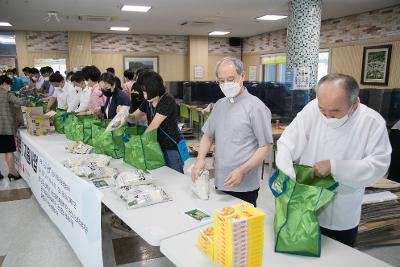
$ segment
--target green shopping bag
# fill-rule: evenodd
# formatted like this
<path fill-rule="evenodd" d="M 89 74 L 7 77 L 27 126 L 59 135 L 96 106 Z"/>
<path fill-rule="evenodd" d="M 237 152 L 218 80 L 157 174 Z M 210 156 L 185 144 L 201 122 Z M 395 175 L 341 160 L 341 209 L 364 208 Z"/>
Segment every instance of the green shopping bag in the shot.
<path fill-rule="evenodd" d="M 123 139 L 124 133 L 132 131 L 134 133 L 136 129 L 125 126 L 122 127 L 110 132 L 104 132 L 111 120 L 103 120 L 105 121 L 97 122 L 92 124 L 93 146 L 97 154 L 104 154 L 112 157 L 116 159 L 122 158 L 124 154 L 124 144 Z"/>
<path fill-rule="evenodd" d="M 64 130 L 67 139 L 72 140 L 77 142 L 81 141 L 86 144 L 92 145 L 92 124 L 100 120 L 94 115 L 69 115 L 65 121 Z"/>
<path fill-rule="evenodd" d="M 157 129 L 148 133 L 128 135 L 130 134 L 126 134 L 124 138 L 125 144 L 124 158 L 124 162 L 133 166 L 138 169 L 145 170 L 150 170 L 155 169 L 161 167 L 165 165 L 165 161 L 163 153 L 159 144 L 157 140 Z"/>
<path fill-rule="evenodd" d="M 55 131 L 61 134 L 65 134 L 64 129 L 66 120 L 68 116 L 73 114 L 72 112 L 68 112 L 64 110 L 58 109 L 57 108 L 56 113 L 57 113 L 54 118 L 54 121 Z"/>
<path fill-rule="evenodd" d="M 321 237 L 317 215 L 318 210 L 332 200 L 336 193 L 338 184 L 331 176 L 321 177 L 313 177 L 312 167 L 308 166 L 294 164 L 294 169 L 296 173 L 296 180 L 292 179 L 280 170 L 276 171 L 269 181 L 269 186 L 275 198 L 275 212 L 274 223 L 275 245 L 275 251 L 280 252 L 308 256 L 320 257 L 321 251 Z"/>

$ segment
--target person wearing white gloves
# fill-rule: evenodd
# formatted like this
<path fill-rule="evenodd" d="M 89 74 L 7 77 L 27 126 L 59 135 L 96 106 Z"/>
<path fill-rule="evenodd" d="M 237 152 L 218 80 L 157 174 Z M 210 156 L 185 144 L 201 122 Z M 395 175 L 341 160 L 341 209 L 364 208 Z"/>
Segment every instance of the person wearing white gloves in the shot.
<path fill-rule="evenodd" d="M 322 234 L 353 247 L 357 236 L 358 225 L 360 221 L 361 207 L 365 188 L 372 185 L 386 174 L 390 162 L 391 148 L 385 121 L 379 113 L 360 103 L 358 95 L 360 89 L 354 77 L 342 74 L 328 74 L 319 81 L 316 88 L 317 98 L 308 103 L 285 130 L 277 144 L 277 152 L 276 163 L 278 168 L 292 178 L 296 177 L 293 167 L 293 162 L 313 166 L 313 173 L 317 176 L 331 175 L 339 184 L 338 191 L 334 199 L 321 210 L 318 217 Z"/>

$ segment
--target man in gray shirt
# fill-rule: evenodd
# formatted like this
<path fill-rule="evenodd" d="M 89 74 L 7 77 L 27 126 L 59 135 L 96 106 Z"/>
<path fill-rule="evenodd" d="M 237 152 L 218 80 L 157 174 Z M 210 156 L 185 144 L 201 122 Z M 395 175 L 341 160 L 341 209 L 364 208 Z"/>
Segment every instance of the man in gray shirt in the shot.
<path fill-rule="evenodd" d="M 271 124 L 271 114 L 269 109 L 256 97 L 250 94 L 243 85 L 244 77 L 243 64 L 239 59 L 232 57 L 226 57 L 217 63 L 216 70 L 217 80 L 221 89 L 226 97 L 219 100 L 215 105 L 208 119 L 202 129 L 204 134 L 200 142 L 200 147 L 196 163 L 192 171 L 192 181 L 196 180 L 200 170 L 205 167 L 205 157 L 213 142 L 215 142 L 215 160 L 216 176 L 215 183 L 217 189 L 255 205 L 257 200 L 262 168 L 262 162 L 271 151 L 273 142 Z"/>

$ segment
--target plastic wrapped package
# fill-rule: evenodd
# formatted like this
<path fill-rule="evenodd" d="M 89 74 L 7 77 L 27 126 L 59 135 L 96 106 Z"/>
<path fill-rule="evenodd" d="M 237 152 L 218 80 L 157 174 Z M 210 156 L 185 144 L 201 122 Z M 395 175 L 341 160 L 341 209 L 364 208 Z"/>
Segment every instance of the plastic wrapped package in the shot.
<path fill-rule="evenodd" d="M 170 201 L 173 199 L 161 188 L 151 184 L 152 185 L 145 185 L 127 186 L 117 189 L 117 193 L 120 197 L 122 199 L 126 201 L 128 209 L 133 209 L 153 205 L 159 203 Z"/>
<path fill-rule="evenodd" d="M 117 177 L 115 183 L 117 187 L 122 187 L 132 185 L 143 185 L 150 184 L 153 182 L 153 178 L 151 177 L 149 173 L 141 170 L 135 170 L 133 171 L 128 171 L 120 173 Z"/>
<path fill-rule="evenodd" d="M 129 115 L 129 106 L 120 106 L 120 107 L 117 114 L 116 115 L 111 121 L 107 127 L 105 131 L 108 132 L 112 131 L 121 127 L 125 125 L 128 117 Z"/>
<path fill-rule="evenodd" d="M 77 154 L 89 154 L 93 151 L 93 147 L 89 145 L 87 145 L 81 142 L 77 142 L 79 143 L 71 143 L 66 146 L 66 148 L 65 148 L 67 152 Z"/>
<path fill-rule="evenodd" d="M 198 177 L 194 183 L 192 187 L 192 191 L 202 200 L 208 200 L 209 198 L 210 189 L 209 184 L 209 171 L 205 169 L 204 169 L 199 172 Z"/>

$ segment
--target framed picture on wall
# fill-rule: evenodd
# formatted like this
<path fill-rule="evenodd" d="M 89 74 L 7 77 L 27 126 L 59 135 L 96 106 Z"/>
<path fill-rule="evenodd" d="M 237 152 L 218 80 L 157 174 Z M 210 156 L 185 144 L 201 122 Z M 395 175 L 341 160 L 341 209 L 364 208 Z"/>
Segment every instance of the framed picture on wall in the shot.
<path fill-rule="evenodd" d="M 368 47 L 364 47 L 363 54 L 362 71 L 361 84 L 370 85 L 388 85 L 390 65 L 392 45 L 390 44 L 388 45 L 374 46 Z"/>
<path fill-rule="evenodd" d="M 157 57 L 134 57 L 126 56 L 123 58 L 124 62 L 124 70 L 128 70 L 128 69 L 136 72 L 137 70 L 142 68 L 147 69 L 154 70 L 152 71 L 158 72 L 159 58 Z"/>

